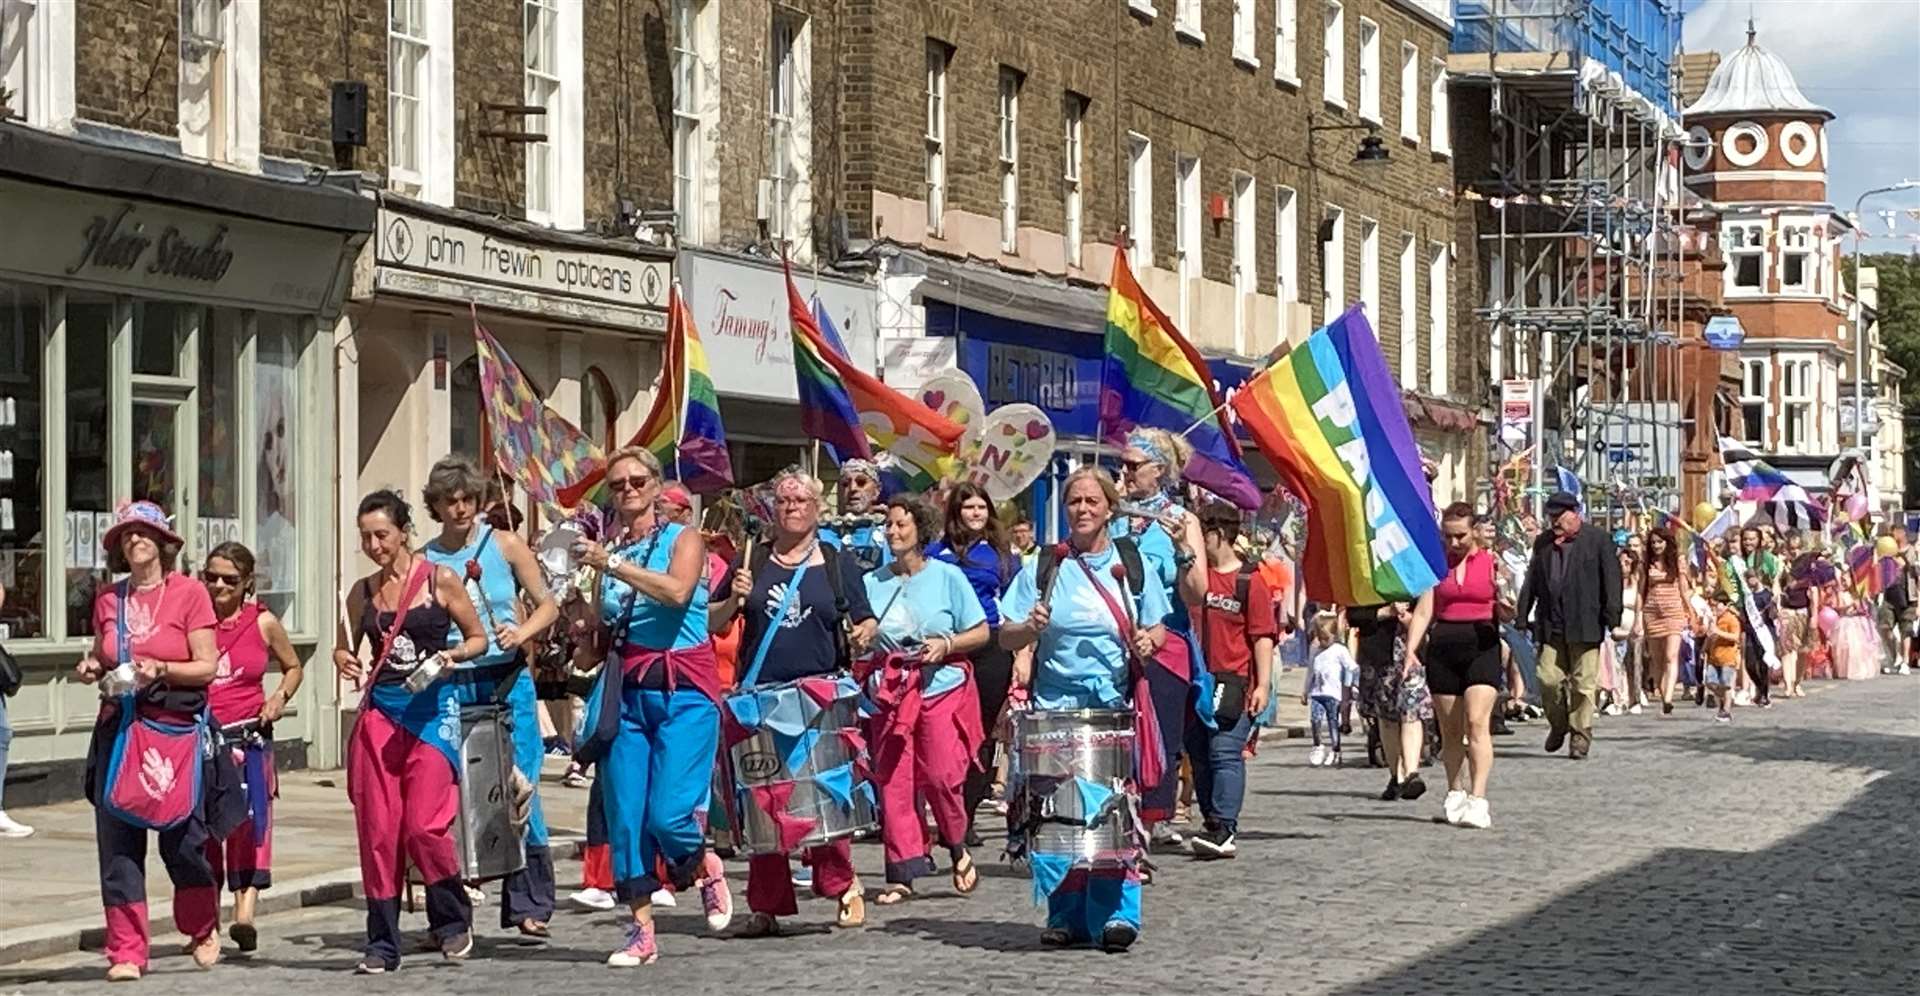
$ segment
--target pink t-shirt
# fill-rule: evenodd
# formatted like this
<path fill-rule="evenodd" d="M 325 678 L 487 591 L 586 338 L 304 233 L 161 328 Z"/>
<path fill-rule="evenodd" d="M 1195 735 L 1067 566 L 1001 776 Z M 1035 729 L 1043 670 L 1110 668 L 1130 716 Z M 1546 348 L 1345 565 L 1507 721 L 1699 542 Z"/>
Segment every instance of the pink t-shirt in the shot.
<path fill-rule="evenodd" d="M 205 587 L 182 573 L 167 575 L 162 585 L 146 591 L 133 590 L 129 582 L 127 626 L 134 659 L 143 658 L 174 662 L 189 660 L 191 656 L 187 636 L 194 629 L 213 629 L 217 620 Z M 116 583 L 103 588 L 96 596 L 93 613 L 94 632 L 100 636 L 102 660 L 109 668 L 118 662 L 117 623 L 120 606 L 120 584 Z"/>
<path fill-rule="evenodd" d="M 269 653 L 267 643 L 260 630 L 259 618 L 262 608 L 258 602 L 248 602 L 227 619 L 219 620 L 214 627 L 218 664 L 215 676 L 208 689 L 211 707 L 216 722 L 222 725 L 237 723 L 257 716 L 264 704 L 264 678 L 268 669 Z"/>

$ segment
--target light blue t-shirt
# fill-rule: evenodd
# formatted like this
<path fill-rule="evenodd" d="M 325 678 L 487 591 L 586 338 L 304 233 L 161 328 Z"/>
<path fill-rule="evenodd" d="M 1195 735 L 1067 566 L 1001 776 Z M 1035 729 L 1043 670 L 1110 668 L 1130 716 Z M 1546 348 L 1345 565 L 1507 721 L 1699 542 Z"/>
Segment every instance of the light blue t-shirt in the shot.
<path fill-rule="evenodd" d="M 697 646 L 708 640 L 709 586 L 698 582 L 686 607 L 670 606 L 642 594 L 635 599 L 632 615 L 623 642 L 629 645 L 652 650 L 679 650 Z M 649 571 L 666 572 L 671 564 L 675 543 L 685 527 L 676 523 L 666 523 L 648 537 L 617 547 L 615 551 L 632 563 Z M 626 583 L 608 574 L 600 588 L 602 622 L 609 627 L 617 626 L 625 612 L 628 596 L 637 593 Z"/>
<path fill-rule="evenodd" d="M 888 566 L 864 574 L 866 596 L 877 618 L 880 633 L 896 641 L 955 635 L 986 622 L 983 607 L 962 569 L 945 561 L 927 560 L 921 570 L 910 576 L 898 575 Z M 923 697 L 931 698 L 959 687 L 965 682 L 965 671 L 956 665 L 935 668 L 923 689 Z M 878 689 L 876 675 L 870 690 Z"/>
<path fill-rule="evenodd" d="M 1116 606 L 1124 606 L 1122 581 L 1111 576 L 1111 567 L 1120 560 L 1112 543 L 1102 553 L 1084 557 L 1092 578 L 1070 559 L 1060 561 L 1049 601 L 1052 616 L 1036 647 L 1033 689 L 1035 706 L 1042 709 L 1116 708 L 1127 702 L 1127 653 L 1120 636 L 1120 626 L 1095 584 L 1106 590 Z M 1170 608 L 1166 585 L 1149 563 L 1140 593 L 1134 593 L 1137 626 L 1152 626 L 1166 622 Z M 1002 601 L 1003 617 L 1010 622 L 1024 622 L 1037 600 L 1037 563 L 1023 567 Z"/>
<path fill-rule="evenodd" d="M 1130 523 L 1137 520 L 1116 517 L 1109 529 L 1109 537 L 1131 536 L 1140 552 L 1147 574 L 1157 577 L 1169 596 L 1171 609 L 1165 624 L 1171 629 L 1182 634 L 1190 634 L 1191 626 L 1185 601 L 1170 594 L 1177 592 L 1178 568 L 1175 548 L 1170 534 L 1164 526 L 1156 522 L 1137 534 L 1131 532 Z"/>
<path fill-rule="evenodd" d="M 424 546 L 420 552 L 431 562 L 447 568 L 463 582 L 488 639 L 488 649 L 478 658 L 461 666 L 472 667 L 502 663 L 514 659 L 519 651 L 502 650 L 498 644 L 497 625 L 518 623 L 517 602 L 519 587 L 510 563 L 506 560 L 492 526 L 483 526 L 473 532 L 467 545 L 451 552 L 440 547 L 437 538 Z M 455 624 L 449 631 L 449 645 L 456 645 L 464 636 Z M 468 575 L 468 561 L 477 561 L 481 576 L 477 581 Z"/>

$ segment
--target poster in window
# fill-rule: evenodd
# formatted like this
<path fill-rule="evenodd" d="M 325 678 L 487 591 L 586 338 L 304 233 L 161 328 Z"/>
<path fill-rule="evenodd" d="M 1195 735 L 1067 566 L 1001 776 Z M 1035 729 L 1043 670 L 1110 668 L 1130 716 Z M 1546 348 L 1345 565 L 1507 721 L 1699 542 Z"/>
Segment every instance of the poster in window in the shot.
<path fill-rule="evenodd" d="M 270 327 L 268 320 L 261 320 L 255 377 L 259 433 L 256 489 L 255 529 L 258 587 L 270 609 L 287 618 L 297 573 L 297 502 L 293 491 L 295 465 L 290 445 L 297 436 L 295 397 L 297 377 L 291 329 Z"/>

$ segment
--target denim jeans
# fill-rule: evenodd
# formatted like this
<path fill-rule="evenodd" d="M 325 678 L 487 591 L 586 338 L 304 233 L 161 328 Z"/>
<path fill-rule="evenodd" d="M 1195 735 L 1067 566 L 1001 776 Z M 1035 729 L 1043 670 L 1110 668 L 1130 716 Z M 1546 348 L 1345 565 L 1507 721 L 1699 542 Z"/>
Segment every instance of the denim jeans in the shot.
<path fill-rule="evenodd" d="M 1245 786 L 1245 763 L 1243 751 L 1252 731 L 1253 718 L 1243 713 L 1231 726 L 1214 731 L 1197 722 L 1186 729 L 1186 753 L 1192 765 L 1196 792 L 1206 826 L 1210 829 L 1219 828 L 1231 833 L 1237 829 L 1237 818 L 1242 806 Z"/>
<path fill-rule="evenodd" d="M 5 696 L 0 696 L 0 811 L 4 811 L 4 791 L 10 748 L 13 732 L 8 720 Z"/>
<path fill-rule="evenodd" d="M 1326 731 L 1330 748 L 1336 752 L 1341 749 L 1340 714 L 1341 699 L 1325 695 L 1312 695 L 1310 701 L 1310 723 L 1315 746 L 1321 745 L 1322 729 Z"/>

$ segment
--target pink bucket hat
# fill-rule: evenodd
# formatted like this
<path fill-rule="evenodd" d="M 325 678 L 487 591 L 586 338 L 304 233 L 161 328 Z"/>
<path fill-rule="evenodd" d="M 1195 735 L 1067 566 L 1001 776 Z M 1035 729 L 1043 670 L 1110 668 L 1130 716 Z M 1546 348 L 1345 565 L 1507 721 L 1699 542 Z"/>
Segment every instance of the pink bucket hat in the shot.
<path fill-rule="evenodd" d="M 136 526 L 145 527 L 156 533 L 164 540 L 180 545 L 184 542 L 172 526 L 170 518 L 161 507 L 151 501 L 141 500 L 137 501 L 122 501 L 116 508 L 114 522 L 101 538 L 102 548 L 109 551 L 117 549 L 119 540 L 125 529 Z"/>

